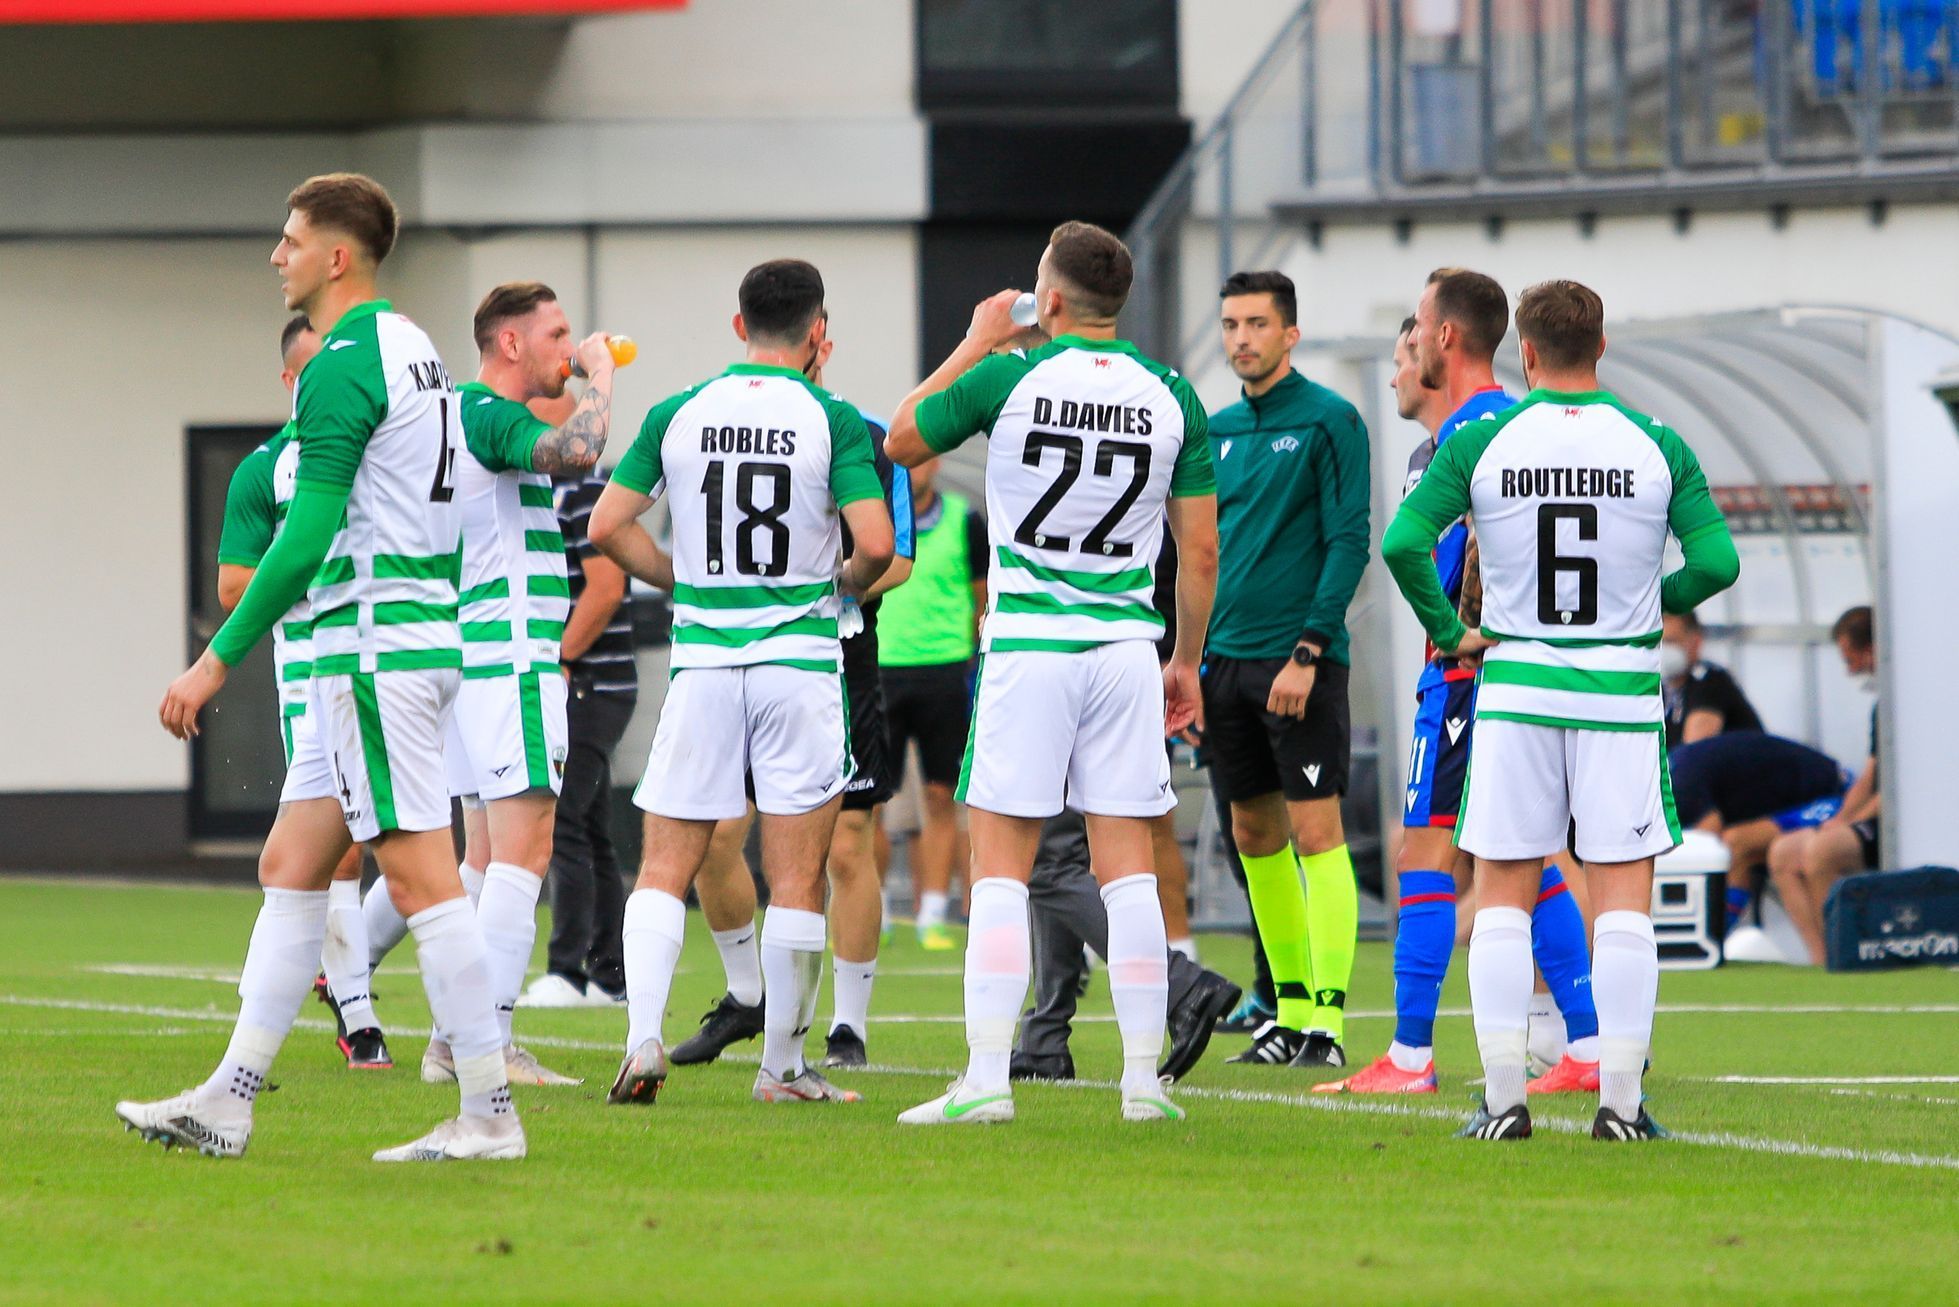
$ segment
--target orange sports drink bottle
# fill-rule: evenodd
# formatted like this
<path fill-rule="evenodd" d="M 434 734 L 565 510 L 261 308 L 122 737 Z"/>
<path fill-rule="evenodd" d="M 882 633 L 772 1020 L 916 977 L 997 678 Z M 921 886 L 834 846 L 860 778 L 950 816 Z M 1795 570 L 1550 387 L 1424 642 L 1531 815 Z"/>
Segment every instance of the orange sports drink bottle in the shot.
<path fill-rule="evenodd" d="M 607 345 L 616 366 L 623 367 L 633 362 L 637 355 L 637 345 L 631 337 L 622 335 L 614 335 L 607 338 Z M 561 376 L 582 378 L 586 375 L 574 357 L 561 364 Z"/>

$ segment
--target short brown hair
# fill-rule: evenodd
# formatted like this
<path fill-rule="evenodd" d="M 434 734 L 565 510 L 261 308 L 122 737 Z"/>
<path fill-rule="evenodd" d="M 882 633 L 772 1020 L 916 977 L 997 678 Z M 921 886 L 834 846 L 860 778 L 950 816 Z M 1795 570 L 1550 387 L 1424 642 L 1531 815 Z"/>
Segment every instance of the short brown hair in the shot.
<path fill-rule="evenodd" d="M 1101 227 L 1086 222 L 1070 221 L 1057 226 L 1050 235 L 1050 268 L 1075 293 L 1066 296 L 1084 315 L 1113 320 L 1124 306 L 1133 281 L 1133 261 L 1129 250 L 1117 236 Z"/>
<path fill-rule="evenodd" d="M 1469 351 L 1481 359 L 1492 358 L 1508 330 L 1509 307 L 1507 297 L 1500 284 L 1487 275 L 1457 267 L 1438 268 L 1430 274 L 1427 284 L 1435 287 L 1435 307 L 1441 319 L 1454 325 L 1461 331 Z"/>
<path fill-rule="evenodd" d="M 491 290 L 477 308 L 473 322 L 474 339 L 480 351 L 488 352 L 494 344 L 498 330 L 508 321 L 526 316 L 545 303 L 558 301 L 555 292 L 547 285 L 534 281 L 504 283 Z"/>
<path fill-rule="evenodd" d="M 1531 343 L 1544 363 L 1553 368 L 1579 367 L 1595 362 L 1602 348 L 1604 311 L 1601 298 L 1589 288 L 1573 280 L 1553 280 L 1532 285 L 1519 296 L 1515 318 L 1520 336 Z"/>
<path fill-rule="evenodd" d="M 1291 278 L 1281 271 L 1237 271 L 1225 280 L 1220 289 L 1220 300 L 1247 294 L 1269 294 L 1284 326 L 1294 326 L 1297 321 L 1297 300 L 1295 286 Z"/>
<path fill-rule="evenodd" d="M 319 175 L 306 180 L 288 195 L 288 210 L 303 214 L 310 224 L 338 231 L 354 239 L 377 266 L 391 251 L 399 229 L 399 212 L 387 191 L 379 182 L 362 174 L 341 172 Z"/>
<path fill-rule="evenodd" d="M 1858 605 L 1843 612 L 1833 625 L 1831 632 L 1832 640 L 1847 640 L 1855 650 L 1870 650 L 1874 644 L 1874 612 L 1870 605 Z"/>

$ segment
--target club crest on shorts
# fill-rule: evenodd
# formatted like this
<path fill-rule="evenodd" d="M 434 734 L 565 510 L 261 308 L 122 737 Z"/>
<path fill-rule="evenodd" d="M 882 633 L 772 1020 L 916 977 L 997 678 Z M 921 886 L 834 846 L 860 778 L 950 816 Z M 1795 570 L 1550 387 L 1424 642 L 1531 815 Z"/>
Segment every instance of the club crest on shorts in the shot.
<path fill-rule="evenodd" d="M 567 752 L 566 747 L 559 746 L 552 749 L 551 760 L 555 775 L 561 780 L 564 775 Z"/>

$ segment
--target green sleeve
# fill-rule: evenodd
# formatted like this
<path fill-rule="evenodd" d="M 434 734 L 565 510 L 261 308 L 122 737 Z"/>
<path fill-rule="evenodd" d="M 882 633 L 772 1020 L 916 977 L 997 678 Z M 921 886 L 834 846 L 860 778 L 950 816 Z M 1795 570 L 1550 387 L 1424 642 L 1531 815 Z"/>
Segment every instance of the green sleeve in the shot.
<path fill-rule="evenodd" d="M 1331 415 L 1323 425 L 1323 439 L 1315 444 L 1318 506 L 1325 539 L 1324 560 L 1306 616 L 1305 632 L 1324 644 L 1332 643 L 1332 633 L 1345 629 L 1346 614 L 1366 567 L 1369 549 L 1371 498 L 1371 461 L 1367 431 L 1356 410 L 1348 408 Z"/>
<path fill-rule="evenodd" d="M 217 558 L 220 564 L 256 567 L 272 542 L 276 520 L 276 506 L 272 480 L 275 457 L 264 444 L 248 454 L 233 474 L 227 492 Z"/>
<path fill-rule="evenodd" d="M 335 348 L 323 349 L 302 372 L 298 387 L 295 423 L 301 449 L 297 480 L 321 486 L 351 487 L 367 443 L 387 413 L 388 399 L 370 319 L 366 331 L 335 338 Z"/>
<path fill-rule="evenodd" d="M 1670 427 L 1658 426 L 1653 435 L 1666 459 L 1672 483 L 1668 515 L 1669 528 L 1681 543 L 1684 566 L 1662 579 L 1661 598 L 1663 613 L 1685 613 L 1735 583 L 1739 574 L 1739 557 L 1724 517 L 1709 491 L 1704 472 L 1691 448 Z"/>
<path fill-rule="evenodd" d="M 869 431 L 860 414 L 852 407 L 823 395 L 823 403 L 828 415 L 831 440 L 831 460 L 830 483 L 833 499 L 839 507 L 865 499 L 884 499 L 882 484 L 877 475 Z"/>
<path fill-rule="evenodd" d="M 1183 443 L 1178 453 L 1171 480 L 1170 493 L 1174 498 L 1215 494 L 1217 487 L 1213 458 L 1210 446 L 1208 415 L 1188 382 L 1179 375 L 1170 381 L 1170 390 L 1178 398 L 1184 421 Z"/>
<path fill-rule="evenodd" d="M 1440 534 L 1470 508 L 1470 475 L 1489 438 L 1479 439 L 1460 431 L 1444 443 L 1412 492 L 1403 500 L 1383 539 L 1382 556 L 1399 589 L 1416 613 L 1431 641 L 1443 652 L 1454 652 L 1466 631 L 1455 609 L 1443 591 L 1432 553 Z"/>
<path fill-rule="evenodd" d="M 695 391 L 697 387 L 668 398 L 650 410 L 633 442 L 611 475 L 610 481 L 642 495 L 657 497 L 663 482 L 662 444 L 667 430 L 674 416 Z"/>
<path fill-rule="evenodd" d="M 210 651 L 227 666 L 236 666 L 293 605 L 303 598 L 327 555 L 344 514 L 350 486 L 334 486 L 302 481 L 295 492 L 284 527 L 260 562 L 240 602 L 210 643 Z"/>
<path fill-rule="evenodd" d="M 914 410 L 914 421 L 923 440 L 935 453 L 947 453 L 975 434 L 990 430 L 1011 392 L 1027 372 L 1030 365 L 1024 354 L 1017 352 L 989 355 L 960 376 L 947 389 L 919 400 Z"/>
<path fill-rule="evenodd" d="M 539 419 L 522 404 L 497 396 L 471 392 L 464 397 L 461 417 L 466 444 L 472 455 L 490 472 L 533 471 L 532 453 L 539 438 L 554 428 Z"/>

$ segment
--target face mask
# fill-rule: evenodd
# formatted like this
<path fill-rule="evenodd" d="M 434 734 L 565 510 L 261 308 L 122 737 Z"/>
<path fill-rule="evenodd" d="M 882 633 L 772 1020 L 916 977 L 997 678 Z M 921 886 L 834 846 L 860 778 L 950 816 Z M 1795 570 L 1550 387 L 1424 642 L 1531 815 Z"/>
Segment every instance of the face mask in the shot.
<path fill-rule="evenodd" d="M 1663 642 L 1659 647 L 1661 671 L 1664 679 L 1673 680 L 1682 676 L 1688 671 L 1689 661 L 1684 650 L 1677 645 Z"/>

